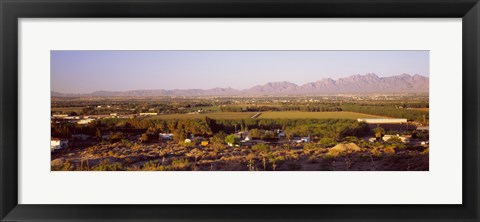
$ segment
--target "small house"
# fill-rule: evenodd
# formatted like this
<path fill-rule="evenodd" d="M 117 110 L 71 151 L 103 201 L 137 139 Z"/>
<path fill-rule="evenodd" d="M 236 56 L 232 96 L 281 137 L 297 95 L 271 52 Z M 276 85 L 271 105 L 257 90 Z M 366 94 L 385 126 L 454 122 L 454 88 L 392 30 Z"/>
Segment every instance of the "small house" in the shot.
<path fill-rule="evenodd" d="M 303 137 L 300 139 L 304 142 L 311 142 L 311 141 L 310 137 Z"/>
<path fill-rule="evenodd" d="M 68 140 L 65 139 L 53 138 L 51 140 L 51 150 L 54 151 L 52 150 L 57 150 L 61 149 L 69 147 L 68 146 Z"/>
<path fill-rule="evenodd" d="M 138 114 L 141 116 L 155 116 L 159 114 L 154 112 L 153 112 L 150 112 L 146 113 L 142 113 Z"/>
<path fill-rule="evenodd" d="M 311 141 L 310 137 L 294 137 L 292 141 L 296 143 L 309 142 Z"/>
<path fill-rule="evenodd" d="M 418 131 L 423 131 L 421 132 L 429 131 L 429 126 L 420 126 L 415 129 Z"/>
<path fill-rule="evenodd" d="M 83 119 L 78 121 L 77 124 L 84 125 L 84 124 L 88 124 L 94 121 L 94 119 L 86 118 L 88 119 Z"/>
<path fill-rule="evenodd" d="M 64 118 L 69 116 L 66 114 L 55 114 L 51 116 L 54 118 Z"/>
<path fill-rule="evenodd" d="M 159 138 L 163 140 L 171 140 L 173 138 L 173 134 L 167 133 L 159 133 Z"/>

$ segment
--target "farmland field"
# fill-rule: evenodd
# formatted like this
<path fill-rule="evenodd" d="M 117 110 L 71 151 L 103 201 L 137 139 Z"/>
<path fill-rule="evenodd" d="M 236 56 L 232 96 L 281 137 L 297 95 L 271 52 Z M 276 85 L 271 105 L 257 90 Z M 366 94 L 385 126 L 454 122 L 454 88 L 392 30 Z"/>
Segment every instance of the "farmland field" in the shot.
<path fill-rule="evenodd" d="M 279 118 L 298 119 L 330 119 L 328 118 L 337 119 L 347 119 L 370 118 L 382 118 L 382 117 L 373 115 L 351 112 L 311 112 L 289 111 L 285 112 L 264 112 L 257 118 L 262 119 L 275 119 Z"/>
<path fill-rule="evenodd" d="M 284 112 L 262 112 L 258 119 L 280 119 L 284 118 L 293 119 L 330 119 L 328 118 L 337 119 L 346 119 L 369 118 L 381 118 L 378 116 L 365 114 L 352 112 L 312 112 L 290 111 L 286 111 Z M 249 118 L 257 112 L 211 112 L 213 113 L 193 114 L 170 114 L 148 117 L 154 119 L 200 119 L 206 116 L 213 119 L 245 119 Z"/>
<path fill-rule="evenodd" d="M 54 111 L 60 111 L 65 113 L 70 112 L 81 112 L 84 107 L 52 107 L 51 110 Z"/>
<path fill-rule="evenodd" d="M 429 112 L 429 108 L 414 108 L 414 110 L 425 111 L 425 112 Z"/>
<path fill-rule="evenodd" d="M 207 116 L 210 118 L 215 119 L 246 119 L 251 117 L 251 116 L 255 114 L 255 112 L 211 112 L 213 113 L 192 114 L 171 114 L 159 115 L 150 117 L 148 118 L 157 119 L 199 119 L 203 118 Z"/>

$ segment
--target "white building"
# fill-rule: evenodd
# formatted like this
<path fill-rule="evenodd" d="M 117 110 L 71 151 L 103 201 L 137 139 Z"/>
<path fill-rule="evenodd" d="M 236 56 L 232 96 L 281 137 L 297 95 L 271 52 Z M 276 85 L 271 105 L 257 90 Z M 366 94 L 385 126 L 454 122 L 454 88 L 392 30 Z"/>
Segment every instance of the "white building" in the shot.
<path fill-rule="evenodd" d="M 52 116 L 52 117 L 57 118 L 64 118 L 69 116 L 66 114 L 55 114 L 53 115 Z"/>
<path fill-rule="evenodd" d="M 163 140 L 171 140 L 173 138 L 173 134 L 167 133 L 159 133 L 159 137 Z"/>
<path fill-rule="evenodd" d="M 298 143 L 306 142 L 310 142 L 311 141 L 310 137 L 303 137 L 299 138 L 295 138 L 291 141 Z"/>
<path fill-rule="evenodd" d="M 303 137 L 300 139 L 304 142 L 311 142 L 311 141 L 310 137 Z"/>
<path fill-rule="evenodd" d="M 89 119 L 83 119 L 78 121 L 77 124 L 82 124 L 80 125 L 84 124 L 88 124 L 94 121 L 94 119 L 87 118 Z"/>
<path fill-rule="evenodd" d="M 66 116 L 68 117 L 64 117 L 64 119 L 70 119 L 71 120 L 80 119 L 80 117 L 78 116 Z"/>
<path fill-rule="evenodd" d="M 282 130 L 278 129 L 277 128 L 277 133 L 278 137 L 285 137 L 285 134 Z"/>
<path fill-rule="evenodd" d="M 141 113 L 138 115 L 143 116 L 156 116 L 157 114 L 158 113 L 150 112 L 148 113 Z"/>
<path fill-rule="evenodd" d="M 66 148 L 68 147 L 68 140 L 65 139 L 53 138 L 51 140 L 51 149 L 52 151 L 55 150 Z"/>
<path fill-rule="evenodd" d="M 418 131 L 429 131 L 429 126 L 420 126 L 415 129 Z"/>

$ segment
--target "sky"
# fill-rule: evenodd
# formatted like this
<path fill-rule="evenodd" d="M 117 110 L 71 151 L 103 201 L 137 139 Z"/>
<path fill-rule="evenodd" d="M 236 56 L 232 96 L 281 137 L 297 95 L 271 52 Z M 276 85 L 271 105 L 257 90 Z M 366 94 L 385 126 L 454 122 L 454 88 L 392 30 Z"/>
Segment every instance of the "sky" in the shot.
<path fill-rule="evenodd" d="M 162 51 L 83 51 L 78 50 L 70 51 L 61 51 L 51 51 L 51 90 L 62 93 L 89 93 L 100 90 L 111 91 L 120 91 L 150 89 L 208 89 L 218 87 L 226 88 L 243 89 L 271 82 L 288 81 L 299 85 L 327 78 L 337 79 L 351 75 L 373 73 L 381 77 L 404 74 L 418 74 L 429 78 L 429 51 Z"/>

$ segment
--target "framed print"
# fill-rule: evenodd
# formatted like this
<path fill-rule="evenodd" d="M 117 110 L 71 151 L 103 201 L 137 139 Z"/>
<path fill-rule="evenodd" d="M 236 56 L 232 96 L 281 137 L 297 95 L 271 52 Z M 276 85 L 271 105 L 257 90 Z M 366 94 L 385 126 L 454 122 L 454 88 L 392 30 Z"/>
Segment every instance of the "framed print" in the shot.
<path fill-rule="evenodd" d="M 479 6 L 477 1 L 297 1 L 146 1 L 2 1 L 1 112 L 1 191 L 0 214 L 3 221 L 82 220 L 157 220 L 288 221 L 292 220 L 339 221 L 381 220 L 390 221 L 478 221 L 478 44 Z"/>

